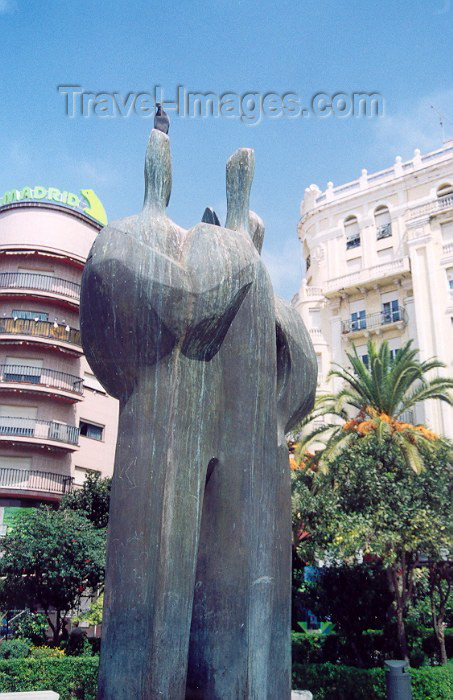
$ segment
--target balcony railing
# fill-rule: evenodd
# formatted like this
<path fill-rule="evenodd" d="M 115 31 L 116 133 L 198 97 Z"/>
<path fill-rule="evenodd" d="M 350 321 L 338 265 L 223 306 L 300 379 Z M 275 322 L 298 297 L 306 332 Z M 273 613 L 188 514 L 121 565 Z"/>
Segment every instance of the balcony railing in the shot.
<path fill-rule="evenodd" d="M 77 445 L 79 436 L 79 428 L 77 427 L 53 421 L 45 421 L 32 418 L 20 417 L 0 416 L 0 436 L 25 437 L 66 443 L 72 445 Z"/>
<path fill-rule="evenodd" d="M 423 205 L 415 207 L 409 210 L 408 217 L 410 219 L 428 215 L 433 215 L 446 209 L 453 208 L 453 193 L 436 199 Z"/>
<path fill-rule="evenodd" d="M 82 395 L 83 391 L 83 381 L 80 377 L 51 369 L 31 366 L 4 364 L 0 366 L 0 383 L 20 383 L 37 385 L 71 392 Z"/>
<path fill-rule="evenodd" d="M 39 273 L 11 272 L 0 273 L 0 289 L 29 289 L 43 291 L 63 295 L 75 299 L 80 299 L 80 285 L 71 281 L 56 277 Z"/>
<path fill-rule="evenodd" d="M 379 240 L 392 236 L 392 225 L 391 223 L 387 223 L 377 228 L 377 233 L 376 237 L 378 241 Z"/>
<path fill-rule="evenodd" d="M 354 320 L 350 319 L 342 322 L 342 333 L 346 334 L 348 333 L 362 331 L 374 330 L 393 323 L 401 323 L 406 325 L 407 321 L 407 316 L 404 308 L 398 308 L 397 310 L 389 311 L 383 311 L 368 315 Z"/>
<path fill-rule="evenodd" d="M 73 482 L 73 477 L 54 473 L 5 467 L 0 469 L 0 488 L 4 488 L 39 491 L 61 494 L 67 493 L 71 490 Z"/>
<path fill-rule="evenodd" d="M 329 294 L 343 290 L 369 284 L 374 280 L 384 279 L 406 273 L 410 271 L 409 259 L 407 256 L 402 258 L 383 263 L 334 278 L 328 281 L 325 286 L 325 293 Z"/>
<path fill-rule="evenodd" d="M 63 324 L 53 323 L 49 321 L 37 321 L 33 320 L 8 317 L 4 317 L 0 319 L 0 334 L 23 335 L 52 339 L 76 345 L 81 346 L 80 329 L 75 329 Z"/>
<path fill-rule="evenodd" d="M 355 233 L 357 234 L 352 234 L 347 236 L 346 241 L 346 249 L 352 249 L 361 245 L 360 237 L 360 233 Z"/>

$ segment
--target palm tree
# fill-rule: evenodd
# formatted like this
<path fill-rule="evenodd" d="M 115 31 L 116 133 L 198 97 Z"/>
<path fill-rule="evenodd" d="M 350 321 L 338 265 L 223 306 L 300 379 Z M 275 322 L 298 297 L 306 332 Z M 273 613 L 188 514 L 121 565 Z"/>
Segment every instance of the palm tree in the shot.
<path fill-rule="evenodd" d="M 423 470 L 423 460 L 419 448 L 423 445 L 433 450 L 440 439 L 436 434 L 421 425 L 416 426 L 402 420 L 402 415 L 422 401 L 437 399 L 453 405 L 453 396 L 449 393 L 453 386 L 453 379 L 438 376 L 429 378 L 429 373 L 446 366 L 437 359 L 417 360 L 418 351 L 412 347 L 412 341 L 407 342 L 392 360 L 387 340 L 379 346 L 370 340 L 368 344 L 368 367 L 363 363 L 354 345 L 352 353 L 347 354 L 351 369 L 335 365 L 328 375 L 343 380 L 343 386 L 338 393 L 319 398 L 309 420 L 314 421 L 322 417 L 335 417 L 299 439 L 295 458 L 309 466 L 316 464 L 321 473 L 328 471 L 328 463 L 355 440 L 365 437 L 370 433 L 377 434 L 380 438 L 391 437 L 399 447 L 407 465 L 417 473 Z M 317 451 L 314 457 L 306 458 L 309 445 L 324 440 L 324 448 Z"/>

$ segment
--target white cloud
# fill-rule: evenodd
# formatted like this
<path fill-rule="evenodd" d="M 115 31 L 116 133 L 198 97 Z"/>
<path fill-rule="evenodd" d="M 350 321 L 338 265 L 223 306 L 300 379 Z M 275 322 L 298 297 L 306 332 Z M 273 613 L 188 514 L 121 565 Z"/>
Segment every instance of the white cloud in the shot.
<path fill-rule="evenodd" d="M 405 103 L 399 106 L 394 113 L 375 120 L 377 150 L 386 157 L 393 158 L 397 155 L 401 155 L 404 159 L 411 158 L 414 148 L 418 148 L 423 152 L 434 150 L 442 146 L 443 135 L 439 120 L 439 112 L 444 123 L 444 129 L 445 139 L 453 139 L 453 89 L 448 89 L 443 91 L 430 94 L 413 103 Z"/>
<path fill-rule="evenodd" d="M 0 15 L 10 14 L 14 12 L 17 8 L 17 4 L 15 0 L 0 0 Z"/>

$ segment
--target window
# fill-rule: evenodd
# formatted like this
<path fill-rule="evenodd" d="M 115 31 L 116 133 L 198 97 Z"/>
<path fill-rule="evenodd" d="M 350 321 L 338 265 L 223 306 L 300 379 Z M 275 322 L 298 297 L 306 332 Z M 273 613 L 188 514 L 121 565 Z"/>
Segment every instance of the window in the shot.
<path fill-rule="evenodd" d="M 384 324 L 396 322 L 401 320 L 401 315 L 398 300 L 393 300 L 382 303 L 382 323 Z"/>
<path fill-rule="evenodd" d="M 355 331 L 359 330 L 366 329 L 366 313 L 365 309 L 360 311 L 351 313 L 351 331 Z"/>
<path fill-rule="evenodd" d="M 306 270 L 307 272 L 311 265 L 311 256 L 309 253 L 306 258 Z"/>
<path fill-rule="evenodd" d="M 365 345 L 361 346 L 356 346 L 356 350 L 359 357 L 367 369 L 369 369 L 369 359 L 367 351 L 367 347 L 368 346 Z"/>
<path fill-rule="evenodd" d="M 344 222 L 344 227 L 346 239 L 346 249 L 351 249 L 357 247 L 359 247 L 361 243 L 360 238 L 360 231 L 358 221 L 355 216 L 349 216 Z"/>
<path fill-rule="evenodd" d="M 12 405 L 0 405 L 0 435 L 29 436 L 33 438 L 38 408 L 32 406 Z"/>
<path fill-rule="evenodd" d="M 80 420 L 79 426 L 80 430 L 80 435 L 92 439 L 100 441 L 103 439 L 103 435 L 104 427 L 99 425 L 93 424 L 83 420 Z"/>
<path fill-rule="evenodd" d="M 377 252 L 377 256 L 379 263 L 384 263 L 392 261 L 393 257 L 393 248 L 384 248 L 386 249 L 378 250 Z"/>
<path fill-rule="evenodd" d="M 440 224 L 443 245 L 444 244 L 445 244 L 453 241 L 453 221 L 447 221 L 449 222 L 441 223 L 441 226 Z"/>
<path fill-rule="evenodd" d="M 3 377 L 4 381 L 15 382 L 40 383 L 43 360 L 38 359 L 14 357 L 11 356 L 6 358 L 5 364 L 3 368 Z"/>
<path fill-rule="evenodd" d="M 390 361 L 393 362 L 396 358 L 400 350 L 401 349 L 397 348 L 395 349 L 391 349 L 389 350 L 390 356 Z"/>
<path fill-rule="evenodd" d="M 44 321 L 48 321 L 49 314 L 45 312 L 34 311 L 22 310 L 12 310 L 12 317 L 22 319 L 29 320 Z"/>
<path fill-rule="evenodd" d="M 361 299 L 350 303 L 350 330 L 355 331 L 362 330 L 367 328 L 366 311 L 364 308 L 365 304 L 365 299 Z"/>
<path fill-rule="evenodd" d="M 82 486 L 86 478 L 87 474 L 92 474 L 99 473 L 95 470 L 76 466 L 74 474 L 74 483 L 77 485 Z"/>
<path fill-rule="evenodd" d="M 390 214 L 388 207 L 382 205 L 377 207 L 374 213 L 375 222 L 376 226 L 376 234 L 377 240 L 383 239 L 392 236 L 392 227 L 391 223 Z"/>
<path fill-rule="evenodd" d="M 104 394 L 107 392 L 105 390 L 97 379 L 94 374 L 88 372 L 84 372 L 83 383 L 84 387 L 88 388 L 94 391 L 101 392 Z"/>
<path fill-rule="evenodd" d="M 442 199 L 444 197 L 451 197 L 453 194 L 453 185 L 450 183 L 444 183 L 438 187 L 436 194 L 438 199 Z"/>
<path fill-rule="evenodd" d="M 310 328 L 312 329 L 321 330 L 321 313 L 320 309 L 313 308 L 309 308 L 309 312 Z"/>
<path fill-rule="evenodd" d="M 447 276 L 448 285 L 449 285 L 450 294 L 453 298 L 453 267 L 451 267 L 446 270 Z"/>
<path fill-rule="evenodd" d="M 29 478 L 29 474 L 32 464 L 32 457 L 0 456 L 0 485 L 12 488 L 22 488 L 26 486 Z M 2 532 L 0 525 L 0 535 L 6 534 L 6 526 Z"/>
<path fill-rule="evenodd" d="M 358 272 L 360 271 L 362 266 L 362 262 L 361 257 L 355 257 L 357 258 L 352 258 L 348 260 L 347 261 L 347 269 L 348 273 Z"/>
<path fill-rule="evenodd" d="M 396 359 L 397 355 L 400 350 L 400 346 L 401 340 L 400 338 L 392 338 L 388 341 L 390 357 L 390 361 L 392 362 Z"/>
<path fill-rule="evenodd" d="M 321 353 L 316 353 L 317 367 L 318 371 L 317 378 L 317 382 L 319 385 L 322 381 L 322 357 Z"/>

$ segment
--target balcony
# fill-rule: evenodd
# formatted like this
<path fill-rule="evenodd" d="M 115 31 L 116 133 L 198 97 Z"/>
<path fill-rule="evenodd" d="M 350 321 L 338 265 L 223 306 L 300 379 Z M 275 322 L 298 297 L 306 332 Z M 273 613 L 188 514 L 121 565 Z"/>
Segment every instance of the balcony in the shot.
<path fill-rule="evenodd" d="M 81 346 L 80 330 L 72 328 L 67 325 L 55 323 L 49 321 L 35 320 L 8 317 L 0 318 L 0 340 L 15 342 L 22 342 L 26 341 L 31 337 L 35 340 L 50 345 L 57 345 L 65 347 L 79 355 L 83 352 Z"/>
<path fill-rule="evenodd" d="M 414 219 L 425 216 L 434 216 L 442 212 L 453 208 L 453 194 L 451 194 L 436 199 L 423 205 L 412 208 L 408 212 L 408 219 Z"/>
<path fill-rule="evenodd" d="M 0 442 L 12 442 L 26 444 L 43 444 L 72 451 L 78 448 L 79 428 L 77 427 L 54 421 L 47 421 L 31 418 L 27 418 L 4 416 L 0 416 Z"/>
<path fill-rule="evenodd" d="M 29 366 L 8 364 L 0 365 L 0 388 L 6 388 L 26 390 L 35 393 L 56 394 L 60 396 L 68 398 L 73 401 L 81 400 L 83 392 L 83 381 L 80 377 L 51 369 L 33 366 Z"/>
<path fill-rule="evenodd" d="M 355 234 L 348 235 L 346 239 L 346 248 L 347 250 L 352 249 L 358 247 L 360 247 L 361 243 L 360 238 L 360 233 L 353 233 Z"/>
<path fill-rule="evenodd" d="M 392 225 L 391 223 L 387 223 L 377 228 L 376 239 L 379 240 L 387 238 L 392 236 Z"/>
<path fill-rule="evenodd" d="M 0 275 L 0 294 L 5 294 L 9 295 L 17 293 L 18 296 L 28 295 L 34 292 L 38 292 L 37 296 L 44 298 L 60 298 L 78 305 L 80 298 L 80 285 L 74 282 L 64 279 L 40 273 L 12 272 L 2 272 Z"/>
<path fill-rule="evenodd" d="M 402 328 L 407 324 L 407 315 L 404 308 L 398 308 L 397 310 L 383 311 L 367 315 L 361 318 L 354 320 L 349 319 L 342 322 L 342 334 L 364 335 L 368 335 L 373 332 L 379 333 L 387 328 L 397 327 Z"/>
<path fill-rule="evenodd" d="M 357 292 L 361 288 L 373 288 L 377 283 L 382 284 L 398 279 L 409 274 L 410 270 L 409 258 L 407 256 L 402 258 L 383 263 L 343 275 L 332 279 L 327 282 L 324 289 L 325 296 L 341 296 L 348 293 L 352 294 Z"/>
<path fill-rule="evenodd" d="M 56 473 L 5 467 L 0 469 L 0 489 L 16 492 L 17 491 L 30 491 L 48 494 L 62 495 L 69 492 L 72 488 L 73 481 L 73 477 L 63 475 Z"/>
<path fill-rule="evenodd" d="M 445 243 L 442 248 L 442 255 L 445 256 L 449 256 L 453 254 L 453 241 L 452 241 Z"/>

